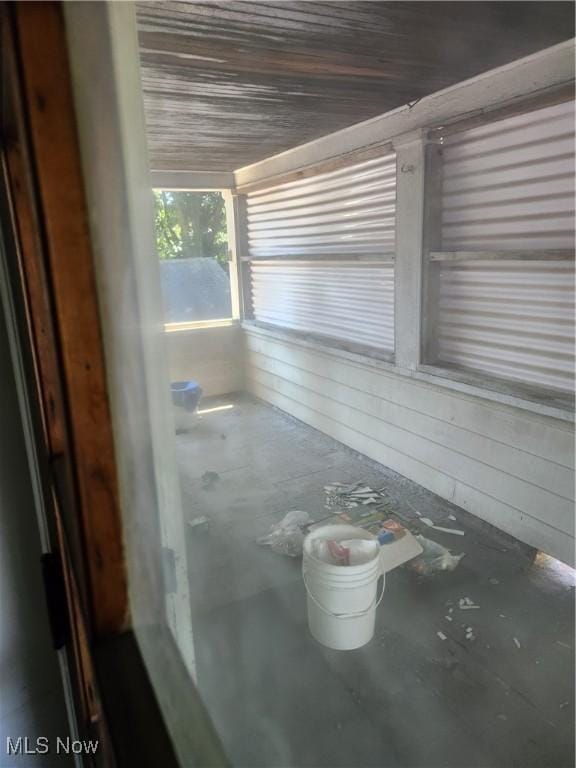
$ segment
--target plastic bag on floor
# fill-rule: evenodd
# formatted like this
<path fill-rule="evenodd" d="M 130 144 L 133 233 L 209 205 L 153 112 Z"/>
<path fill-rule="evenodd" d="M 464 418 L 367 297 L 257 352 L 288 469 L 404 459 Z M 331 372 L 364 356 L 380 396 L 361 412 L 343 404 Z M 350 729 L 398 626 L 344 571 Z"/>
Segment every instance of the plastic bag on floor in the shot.
<path fill-rule="evenodd" d="M 430 575 L 437 572 L 444 571 L 453 571 L 465 554 L 454 555 L 446 548 L 439 544 L 420 535 L 414 536 L 423 548 L 423 553 L 418 557 L 412 560 L 405 565 L 407 567 L 422 575 Z"/>
<path fill-rule="evenodd" d="M 309 514 L 306 512 L 298 510 L 294 510 L 287 513 L 279 523 L 274 524 L 266 535 L 261 537 L 256 540 L 257 545 L 270 546 L 274 552 L 292 557 L 297 557 L 302 555 L 305 532 L 303 528 L 313 522 Z"/>

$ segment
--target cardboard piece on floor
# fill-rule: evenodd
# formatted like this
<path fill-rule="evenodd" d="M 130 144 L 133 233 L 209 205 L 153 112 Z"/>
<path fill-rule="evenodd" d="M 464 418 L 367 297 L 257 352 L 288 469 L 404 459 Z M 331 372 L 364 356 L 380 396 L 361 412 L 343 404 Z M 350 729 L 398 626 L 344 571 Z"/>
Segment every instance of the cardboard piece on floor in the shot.
<path fill-rule="evenodd" d="M 422 554 L 423 550 L 422 546 L 409 531 L 405 530 L 404 535 L 393 542 L 382 544 L 380 554 L 383 573 L 386 573 L 401 565 L 409 560 Z"/>

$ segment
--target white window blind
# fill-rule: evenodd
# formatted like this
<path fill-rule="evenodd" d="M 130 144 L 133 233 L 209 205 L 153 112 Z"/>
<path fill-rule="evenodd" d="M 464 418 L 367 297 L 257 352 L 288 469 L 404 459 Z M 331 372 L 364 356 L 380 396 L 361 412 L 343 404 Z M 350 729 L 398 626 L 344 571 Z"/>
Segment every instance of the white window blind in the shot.
<path fill-rule="evenodd" d="M 529 383 L 571 391 L 574 385 L 574 265 L 569 262 L 502 261 L 498 262 L 479 262 L 443 263 L 441 268 L 438 355 L 442 361 Z"/>
<path fill-rule="evenodd" d="M 394 273 L 392 260 L 395 246 L 396 163 L 394 153 L 303 180 L 284 184 L 247 195 L 247 216 L 249 252 L 251 263 L 252 305 L 254 319 L 270 324 L 366 345 L 389 351 L 394 347 Z"/>
<path fill-rule="evenodd" d="M 574 247 L 574 105 L 572 101 L 520 115 L 446 137 L 443 152 L 442 235 L 442 259 L 451 251 L 452 259 L 431 267 L 439 270 L 439 303 L 436 353 L 438 361 L 530 384 L 570 391 L 574 388 L 574 262 L 569 253 Z M 461 260 L 467 251 L 478 255 L 479 259 Z"/>
<path fill-rule="evenodd" d="M 574 241 L 574 102 L 568 102 L 519 115 L 447 137 L 443 142 L 442 250 L 504 250 L 573 248 Z"/>
<path fill-rule="evenodd" d="M 264 261 L 251 263 L 254 315 L 260 321 L 296 330 L 329 336 L 342 340 L 390 350 L 394 348 L 394 276 L 392 264 L 359 262 L 279 262 Z"/>

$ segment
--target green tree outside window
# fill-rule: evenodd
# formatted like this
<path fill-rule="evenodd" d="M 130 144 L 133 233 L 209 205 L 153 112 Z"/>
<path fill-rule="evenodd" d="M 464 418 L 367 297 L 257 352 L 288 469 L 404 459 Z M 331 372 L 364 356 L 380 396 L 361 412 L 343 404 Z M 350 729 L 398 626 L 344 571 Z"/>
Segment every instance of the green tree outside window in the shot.
<path fill-rule="evenodd" d="M 209 257 L 215 258 L 225 271 L 228 271 L 228 247 L 225 205 L 221 192 L 176 192 L 164 190 L 154 190 L 156 239 L 158 258 L 163 259 Z"/>

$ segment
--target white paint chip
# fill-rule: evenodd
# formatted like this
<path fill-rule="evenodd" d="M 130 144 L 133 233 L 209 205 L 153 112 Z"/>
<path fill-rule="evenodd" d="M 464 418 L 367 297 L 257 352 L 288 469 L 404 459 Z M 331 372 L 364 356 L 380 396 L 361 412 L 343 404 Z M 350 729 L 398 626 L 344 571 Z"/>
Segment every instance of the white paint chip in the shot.
<path fill-rule="evenodd" d="M 436 633 L 439 638 L 444 641 L 447 639 L 447 636 L 443 633 L 440 631 L 439 631 Z"/>
<path fill-rule="evenodd" d="M 439 526 L 433 526 L 435 530 L 454 535 L 464 536 L 465 532 L 461 530 L 456 529 L 452 529 Z"/>
<path fill-rule="evenodd" d="M 521 648 L 521 645 L 519 641 L 515 636 L 513 639 L 515 644 L 518 647 L 516 648 Z"/>
<path fill-rule="evenodd" d="M 464 597 L 459 600 L 459 610 L 465 610 L 478 609 L 481 607 L 476 604 L 468 597 Z"/>
<path fill-rule="evenodd" d="M 446 615 L 444 618 L 448 621 L 452 622 L 453 620 L 453 619 L 450 615 Z"/>
<path fill-rule="evenodd" d="M 209 523 L 209 518 L 205 516 L 200 516 L 188 521 L 188 525 L 193 528 L 196 527 L 205 525 Z"/>
<path fill-rule="evenodd" d="M 421 516 L 420 520 L 428 526 L 438 531 L 456 535 L 465 536 L 464 531 L 459 530 L 455 529 L 445 528 L 437 525 L 429 518 Z"/>

